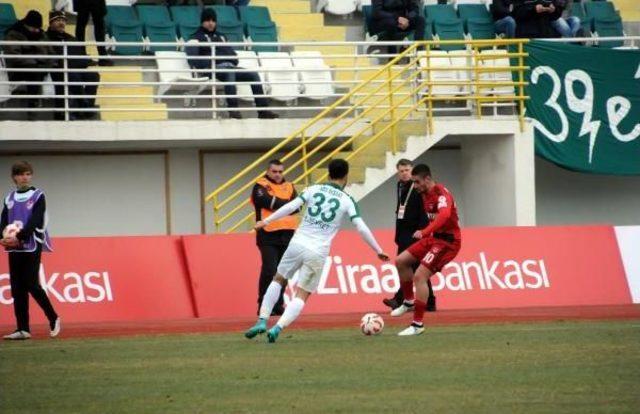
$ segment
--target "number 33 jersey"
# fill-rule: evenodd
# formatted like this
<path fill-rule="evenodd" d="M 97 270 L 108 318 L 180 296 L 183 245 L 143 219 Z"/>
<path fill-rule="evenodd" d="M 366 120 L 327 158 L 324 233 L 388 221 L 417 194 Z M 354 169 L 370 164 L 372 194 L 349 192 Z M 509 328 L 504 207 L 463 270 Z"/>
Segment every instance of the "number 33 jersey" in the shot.
<path fill-rule="evenodd" d="M 360 216 L 358 205 L 353 199 L 338 186 L 332 183 L 309 186 L 299 196 L 306 205 L 306 210 L 300 225 L 296 231 L 291 243 L 301 244 L 309 249 L 325 255 L 329 254 L 332 240 L 340 228 L 344 218 L 348 217 L 352 220 Z"/>

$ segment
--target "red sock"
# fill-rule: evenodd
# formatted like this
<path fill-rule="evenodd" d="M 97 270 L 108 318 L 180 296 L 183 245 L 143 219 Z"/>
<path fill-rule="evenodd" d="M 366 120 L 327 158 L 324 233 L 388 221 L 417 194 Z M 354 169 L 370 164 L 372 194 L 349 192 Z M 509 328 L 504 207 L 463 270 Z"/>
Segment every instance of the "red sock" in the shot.
<path fill-rule="evenodd" d="M 414 298 L 413 281 L 409 281 L 405 282 L 401 282 L 401 288 L 404 296 L 404 300 L 410 302 L 414 300 Z"/>
<path fill-rule="evenodd" d="M 417 324 L 422 325 L 423 324 L 423 320 L 424 314 L 426 307 L 426 303 L 418 299 L 418 300 L 415 301 L 414 306 L 414 313 L 413 322 Z"/>

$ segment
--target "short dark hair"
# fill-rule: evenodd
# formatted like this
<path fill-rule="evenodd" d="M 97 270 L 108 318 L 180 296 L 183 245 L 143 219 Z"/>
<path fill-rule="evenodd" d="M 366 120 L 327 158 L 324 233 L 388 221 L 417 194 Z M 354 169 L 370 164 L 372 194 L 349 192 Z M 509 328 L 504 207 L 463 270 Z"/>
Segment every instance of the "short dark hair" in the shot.
<path fill-rule="evenodd" d="M 272 166 L 271 165 L 281 166 L 284 164 L 278 159 L 273 159 L 268 162 L 268 167 Z"/>
<path fill-rule="evenodd" d="M 412 175 L 414 176 L 418 176 L 422 178 L 424 178 L 428 176 L 430 177 L 431 175 L 431 171 L 428 165 L 424 164 L 418 164 L 412 168 Z"/>
<path fill-rule="evenodd" d="M 29 172 L 33 173 L 33 168 L 29 162 L 25 161 L 19 161 L 15 163 L 14 163 L 11 168 L 11 177 L 15 176 L 25 174 L 23 173 Z"/>
<path fill-rule="evenodd" d="M 329 175 L 330 179 L 342 179 L 348 175 L 349 171 L 349 166 L 348 162 L 342 159 L 334 159 L 329 163 L 328 167 Z"/>
<path fill-rule="evenodd" d="M 403 158 L 398 161 L 396 165 L 396 168 L 398 168 L 401 166 L 413 166 L 413 162 L 411 160 Z"/>

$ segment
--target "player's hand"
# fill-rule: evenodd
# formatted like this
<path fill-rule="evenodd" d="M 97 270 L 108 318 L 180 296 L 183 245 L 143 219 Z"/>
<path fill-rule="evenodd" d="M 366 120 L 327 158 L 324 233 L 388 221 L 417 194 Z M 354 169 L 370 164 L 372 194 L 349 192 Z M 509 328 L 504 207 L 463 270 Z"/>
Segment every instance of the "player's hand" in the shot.
<path fill-rule="evenodd" d="M 419 240 L 423 238 L 423 235 L 421 231 L 419 230 L 415 232 L 412 237 L 417 240 Z"/>
<path fill-rule="evenodd" d="M 265 221 L 258 221 L 254 226 L 254 230 L 258 231 L 265 227 L 267 225 L 263 222 Z"/>
<path fill-rule="evenodd" d="M 386 253 L 382 252 L 377 255 L 379 259 L 383 261 L 384 262 L 388 262 L 390 259 L 388 255 Z"/>
<path fill-rule="evenodd" d="M 12 237 L 8 238 L 4 238 L 0 240 L 0 245 L 10 248 L 16 247 L 20 245 L 20 241 L 16 238 L 15 237 Z"/>

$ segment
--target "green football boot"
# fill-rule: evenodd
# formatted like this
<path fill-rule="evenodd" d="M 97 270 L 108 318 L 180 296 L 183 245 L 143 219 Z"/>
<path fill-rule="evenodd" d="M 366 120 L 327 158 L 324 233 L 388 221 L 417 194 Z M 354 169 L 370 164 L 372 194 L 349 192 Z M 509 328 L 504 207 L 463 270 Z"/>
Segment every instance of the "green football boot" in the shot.
<path fill-rule="evenodd" d="M 251 339 L 255 337 L 259 334 L 266 332 L 267 325 L 267 321 L 264 319 L 259 318 L 255 325 L 253 326 L 249 329 L 244 334 L 247 339 Z"/>

